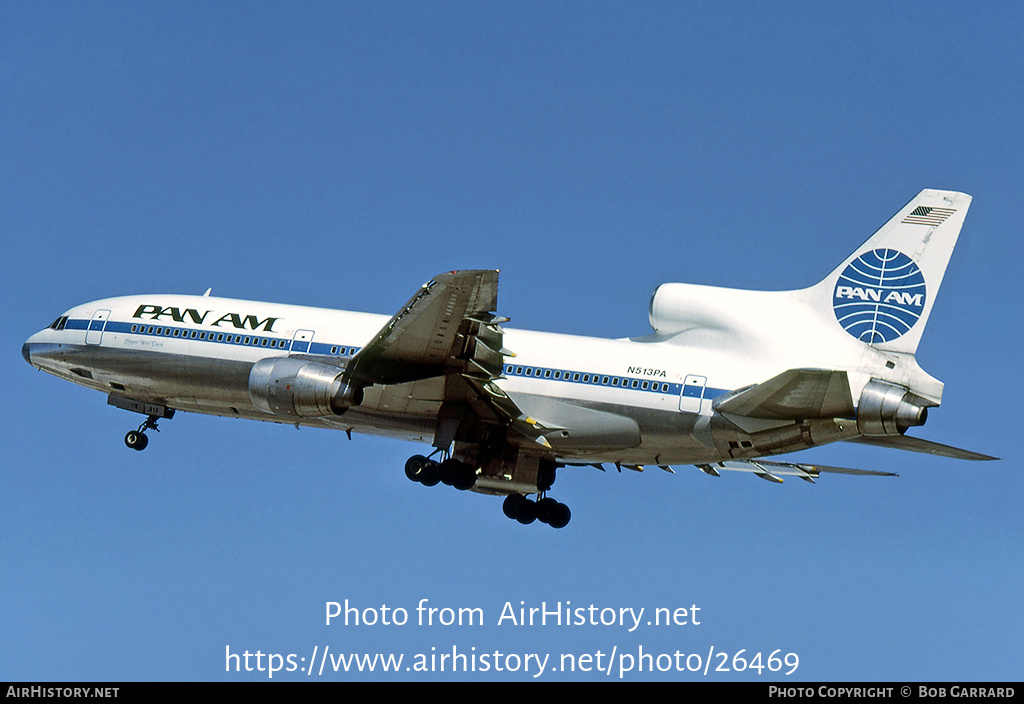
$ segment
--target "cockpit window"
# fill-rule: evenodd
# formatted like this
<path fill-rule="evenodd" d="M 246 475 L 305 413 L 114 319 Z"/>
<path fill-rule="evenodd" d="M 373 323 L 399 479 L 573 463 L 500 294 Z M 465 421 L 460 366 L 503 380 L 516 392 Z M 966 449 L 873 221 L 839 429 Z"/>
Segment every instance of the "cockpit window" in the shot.
<path fill-rule="evenodd" d="M 68 320 L 68 316 L 61 316 L 52 323 L 49 328 L 59 331 L 64 329 L 66 324 Z"/>

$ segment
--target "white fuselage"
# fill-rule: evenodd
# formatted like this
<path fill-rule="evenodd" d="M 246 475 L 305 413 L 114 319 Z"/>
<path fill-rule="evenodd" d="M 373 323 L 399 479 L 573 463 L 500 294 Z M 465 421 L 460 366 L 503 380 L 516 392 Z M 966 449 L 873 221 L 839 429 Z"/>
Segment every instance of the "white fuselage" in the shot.
<path fill-rule="evenodd" d="M 32 336 L 25 344 L 25 355 L 34 366 L 57 376 L 100 391 L 191 412 L 341 429 L 429 442 L 434 435 L 438 410 L 443 399 L 443 377 L 385 386 L 368 386 L 363 402 L 340 416 L 301 418 L 276 416 L 259 410 L 249 396 L 248 381 L 252 364 L 267 357 L 302 355 L 343 366 L 389 321 L 389 316 L 202 296 L 146 295 L 105 299 L 70 308 L 54 325 Z M 503 346 L 516 356 L 505 357 L 504 377 L 496 382 L 510 397 L 525 407 L 543 409 L 545 398 L 632 418 L 639 425 L 642 441 L 635 447 L 600 452 L 574 451 L 563 453 L 575 460 L 667 464 L 712 461 L 722 454 L 710 437 L 711 400 L 722 393 L 761 380 L 781 371 L 771 360 L 759 364 L 755 354 L 682 347 L 657 341 L 605 339 L 505 329 Z"/>

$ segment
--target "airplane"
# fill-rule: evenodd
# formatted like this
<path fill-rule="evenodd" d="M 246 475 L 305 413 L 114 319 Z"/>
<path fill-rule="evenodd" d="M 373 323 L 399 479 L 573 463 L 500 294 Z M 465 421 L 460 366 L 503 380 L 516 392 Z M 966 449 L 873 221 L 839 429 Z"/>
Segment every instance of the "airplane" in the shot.
<path fill-rule="evenodd" d="M 506 329 L 497 311 L 498 270 L 457 270 L 433 277 L 393 316 L 221 298 L 205 295 L 147 294 L 104 299 L 73 307 L 23 344 L 23 356 L 33 367 L 108 395 L 108 404 L 147 417 L 123 438 L 129 449 L 144 450 L 150 431 L 179 411 L 343 430 L 429 443 L 433 451 L 408 458 L 404 473 L 416 482 L 502 496 L 504 515 L 525 525 L 537 520 L 559 529 L 571 520 L 569 507 L 549 495 L 557 471 L 565 467 L 614 465 L 618 470 L 691 465 L 716 478 L 722 470 L 744 471 L 778 484 L 788 475 L 814 483 L 821 473 L 890 476 L 894 473 L 765 459 L 839 440 L 968 460 L 997 458 L 908 435 L 941 401 L 943 384 L 920 368 L 914 357 L 972 198 L 956 191 L 923 190 L 817 285 L 793 291 L 752 291 L 670 282 L 657 287 L 648 306 L 652 333 L 624 340 Z"/>

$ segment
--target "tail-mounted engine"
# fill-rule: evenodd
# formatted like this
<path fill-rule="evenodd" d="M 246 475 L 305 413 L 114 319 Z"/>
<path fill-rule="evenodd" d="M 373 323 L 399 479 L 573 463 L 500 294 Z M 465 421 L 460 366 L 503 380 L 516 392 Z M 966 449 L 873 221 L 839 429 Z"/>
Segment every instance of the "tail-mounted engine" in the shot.
<path fill-rule="evenodd" d="M 910 427 L 923 425 L 927 418 L 927 408 L 921 404 L 922 400 L 903 387 L 873 379 L 864 387 L 857 409 L 857 424 L 859 432 L 864 435 L 893 435 L 902 434 Z"/>
<path fill-rule="evenodd" d="M 352 406 L 357 406 L 363 401 L 363 390 L 342 380 L 344 370 L 331 365 L 296 358 L 274 357 L 257 361 L 250 372 L 248 386 L 250 397 L 255 406 L 265 412 L 277 415 L 305 417 L 316 417 L 342 414 Z"/>

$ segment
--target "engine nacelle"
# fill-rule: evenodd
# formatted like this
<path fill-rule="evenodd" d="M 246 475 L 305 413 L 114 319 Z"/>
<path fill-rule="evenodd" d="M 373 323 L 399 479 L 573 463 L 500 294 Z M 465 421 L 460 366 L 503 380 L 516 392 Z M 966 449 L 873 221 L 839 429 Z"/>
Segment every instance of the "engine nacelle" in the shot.
<path fill-rule="evenodd" d="M 250 397 L 255 406 L 265 412 L 277 415 L 305 417 L 340 415 L 350 407 L 359 405 L 363 399 L 362 387 L 355 387 L 342 381 L 343 370 L 338 367 L 302 359 L 283 357 L 275 357 L 261 360 L 254 364 L 250 373 L 248 385 Z"/>
<path fill-rule="evenodd" d="M 919 404 L 920 399 L 909 392 L 906 388 L 873 379 L 865 387 L 861 395 L 857 410 L 857 424 L 859 432 L 864 435 L 893 435 L 902 434 L 910 427 L 923 425 L 927 418 L 927 408 Z"/>

